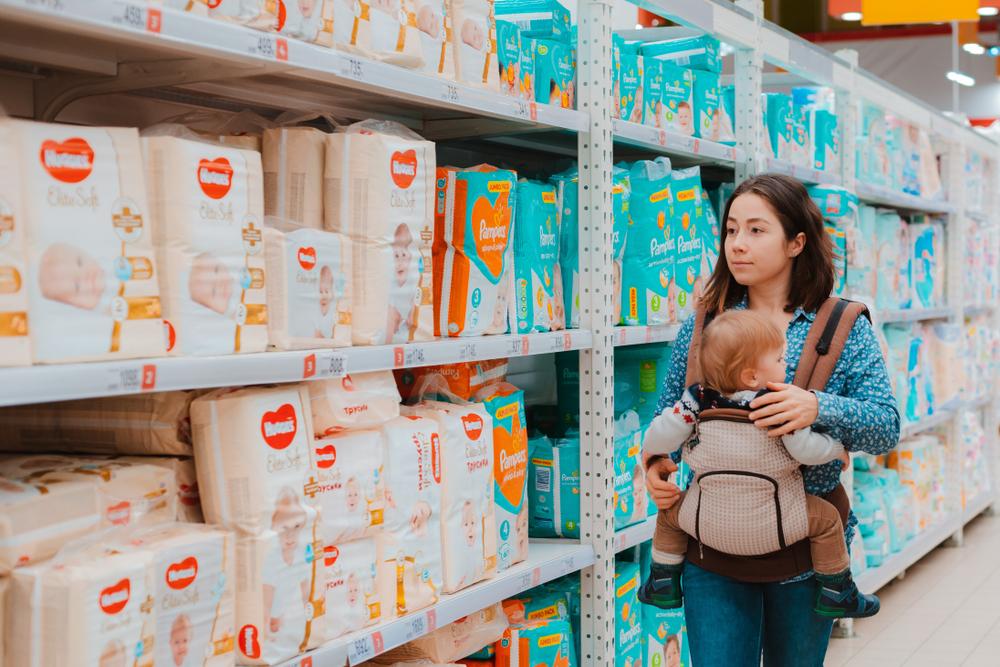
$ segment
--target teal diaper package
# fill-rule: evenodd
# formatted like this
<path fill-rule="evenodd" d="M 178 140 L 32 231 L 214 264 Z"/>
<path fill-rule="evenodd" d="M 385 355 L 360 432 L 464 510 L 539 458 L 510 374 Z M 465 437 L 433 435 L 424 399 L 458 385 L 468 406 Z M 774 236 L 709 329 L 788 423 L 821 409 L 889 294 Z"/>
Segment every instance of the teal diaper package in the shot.
<path fill-rule="evenodd" d="M 579 573 L 573 573 L 559 578 L 541 586 L 540 588 L 566 594 L 570 604 L 570 621 L 572 629 L 574 647 L 576 655 L 580 656 L 581 630 L 581 586 Z"/>
<path fill-rule="evenodd" d="M 715 142 L 720 142 L 724 140 L 732 140 L 732 129 L 727 127 L 723 119 L 721 88 L 719 84 L 719 75 L 712 72 L 692 71 L 692 84 L 695 120 L 695 136 Z"/>
<path fill-rule="evenodd" d="M 504 610 L 511 623 L 519 623 L 542 620 L 560 620 L 571 621 L 569 596 L 565 592 L 538 586 L 503 602 Z"/>
<path fill-rule="evenodd" d="M 514 236 L 515 300 L 518 333 L 551 331 L 555 321 L 557 307 L 555 303 L 555 272 L 557 268 L 560 233 L 556 191 L 554 186 L 534 181 L 520 180 L 516 186 Z"/>
<path fill-rule="evenodd" d="M 718 74 L 722 71 L 719 40 L 707 35 L 651 42 L 646 42 L 642 47 L 642 55 L 669 61 L 676 65 L 692 69 L 713 72 Z"/>
<path fill-rule="evenodd" d="M 643 656 L 642 661 L 643 667 L 691 667 L 690 651 L 686 628 L 684 609 L 663 610 L 653 606 L 643 605 L 642 611 L 641 632 L 642 650 Z"/>
<path fill-rule="evenodd" d="M 616 164 L 613 168 L 612 205 L 613 209 L 612 252 L 613 267 L 612 284 L 614 302 L 613 321 L 616 325 L 621 321 L 622 303 L 622 279 L 624 255 L 624 251 L 631 222 L 630 215 L 630 205 L 631 189 L 628 170 Z"/>
<path fill-rule="evenodd" d="M 529 440 L 528 496 L 529 506 L 529 536 L 544 538 L 560 537 L 579 538 L 580 502 L 580 447 L 578 438 L 552 441 L 546 436 Z"/>
<path fill-rule="evenodd" d="M 645 486 L 645 472 L 641 462 L 642 440 L 642 431 L 636 411 L 628 411 L 616 419 L 614 427 L 614 479 L 615 529 L 619 530 L 633 524 L 645 521 L 648 515 L 648 505 L 649 499 Z"/>
<path fill-rule="evenodd" d="M 522 41 L 520 28 L 514 23 L 497 19 L 496 24 L 497 38 L 496 42 L 501 91 L 511 97 L 520 97 L 520 90 L 522 79 L 520 71 Z"/>
<path fill-rule="evenodd" d="M 674 268 L 676 288 L 676 306 L 678 321 L 682 321 L 694 311 L 696 302 L 703 292 L 707 275 L 702 276 L 702 263 L 705 244 L 711 233 L 711 219 L 705 214 L 710 208 L 702 197 L 700 167 L 693 167 L 672 172 L 669 201 L 670 225 L 675 242 L 675 253 Z"/>
<path fill-rule="evenodd" d="M 860 230 L 858 218 L 858 197 L 844 188 L 831 185 L 816 185 L 808 187 L 810 197 L 817 205 L 824 218 L 827 231 L 834 243 L 835 251 L 835 266 L 838 273 L 834 291 L 839 295 L 871 295 L 873 291 L 870 286 L 873 276 L 873 262 L 859 256 L 859 246 Z"/>
<path fill-rule="evenodd" d="M 886 150 L 885 115 L 883 109 L 863 100 L 859 100 L 858 118 L 860 131 L 856 141 L 856 179 L 877 185 L 887 185 L 888 168 Z"/>
<path fill-rule="evenodd" d="M 930 223 L 919 222 L 910 225 L 909 229 L 912 248 L 911 265 L 913 306 L 923 308 L 935 308 L 942 304 L 939 297 L 943 296 L 944 270 L 943 253 L 945 236 L 943 227 L 938 223 Z"/>
<path fill-rule="evenodd" d="M 614 583 L 615 597 L 615 667 L 635 667 L 636 663 L 641 664 L 642 656 L 641 636 L 642 630 L 641 618 L 644 611 L 638 601 L 637 592 L 641 583 L 639 564 L 616 559 Z"/>
<path fill-rule="evenodd" d="M 766 127 L 772 150 L 772 156 L 780 160 L 790 161 L 791 153 L 791 123 L 792 105 L 790 96 L 780 93 L 763 93 L 763 101 Z"/>
<path fill-rule="evenodd" d="M 521 38 L 520 53 L 520 68 L 519 95 L 520 99 L 527 101 L 535 101 L 536 76 L 535 57 L 535 53 L 537 46 L 535 38 L 526 37 L 522 34 Z"/>
<path fill-rule="evenodd" d="M 558 424 L 556 432 L 557 436 L 562 437 L 571 429 L 579 429 L 579 351 L 565 351 L 555 353 Z"/>
<path fill-rule="evenodd" d="M 641 426 L 647 427 L 654 417 L 657 403 L 665 381 L 673 348 L 671 343 L 664 342 L 637 346 L 622 347 L 616 350 L 614 362 L 616 412 L 619 401 L 619 392 L 624 391 L 629 398 L 630 406 L 621 405 L 625 409 L 635 409 L 638 414 Z"/>
<path fill-rule="evenodd" d="M 669 211 L 672 185 L 670 159 L 658 156 L 655 161 L 639 161 L 631 165 L 629 172 L 630 189 L 628 238 L 624 247 L 622 273 L 622 303 L 621 316 L 622 324 L 633 325 L 677 324 L 676 306 L 677 290 L 674 280 L 676 245 L 676 235 L 671 224 Z"/>
<path fill-rule="evenodd" d="M 571 39 L 571 18 L 569 10 L 556 0 L 505 0 L 495 3 L 494 7 L 498 22 L 502 18 L 519 26 L 524 37 L 556 39 L 570 45 Z"/>
<path fill-rule="evenodd" d="M 642 85 L 643 94 L 642 115 L 642 124 L 649 126 L 660 127 L 662 116 L 662 73 L 660 62 L 654 59 L 644 59 Z"/>
<path fill-rule="evenodd" d="M 663 119 L 661 125 L 662 129 L 690 136 L 695 133 L 692 72 L 688 69 L 675 65 L 670 62 L 652 58 L 648 60 L 660 63 L 662 81 L 661 96 L 661 105 Z"/>
<path fill-rule="evenodd" d="M 496 667 L 519 667 L 543 665 L 566 667 L 577 667 L 576 656 L 573 646 L 571 625 L 567 620 L 552 619 L 513 624 L 504 631 L 504 635 L 496 645 Z"/>
<path fill-rule="evenodd" d="M 570 44 L 553 39 L 535 38 L 535 98 L 537 102 L 570 109 L 575 108 L 575 62 Z"/>
<path fill-rule="evenodd" d="M 811 166 L 818 169 L 836 172 L 840 171 L 840 134 L 837 117 L 834 113 L 824 110 L 808 110 L 810 134 L 813 146 L 812 152 L 813 162 Z"/>
<path fill-rule="evenodd" d="M 622 42 L 621 47 L 621 65 L 619 90 L 620 94 L 619 111 L 619 116 L 621 120 L 638 123 L 642 123 L 643 95 L 643 57 L 635 53 L 629 53 L 628 42 Z"/>
<path fill-rule="evenodd" d="M 799 105 L 793 103 L 790 117 L 791 131 L 791 157 L 790 161 L 794 164 L 808 167 L 812 166 L 812 157 L 809 152 L 810 146 L 808 122 L 805 109 Z"/>
<path fill-rule="evenodd" d="M 564 307 L 567 328 L 579 328 L 580 317 L 579 310 L 579 292 L 580 288 L 579 265 L 579 247 L 578 243 L 579 229 L 578 204 L 579 198 L 578 169 L 575 165 L 569 169 L 559 174 L 554 175 L 549 179 L 555 186 L 557 205 L 560 215 L 560 259 L 559 264 L 561 273 Z"/>

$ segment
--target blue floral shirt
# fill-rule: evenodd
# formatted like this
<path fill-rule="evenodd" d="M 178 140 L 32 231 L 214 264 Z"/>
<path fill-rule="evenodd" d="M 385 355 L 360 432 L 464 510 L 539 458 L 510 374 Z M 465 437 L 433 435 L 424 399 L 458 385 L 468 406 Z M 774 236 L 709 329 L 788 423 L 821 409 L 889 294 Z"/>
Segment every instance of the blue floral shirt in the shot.
<path fill-rule="evenodd" d="M 900 418 L 883 357 L 872 326 L 864 316 L 859 316 L 846 342 L 845 347 L 824 391 L 815 393 L 818 400 L 818 416 L 812 427 L 816 432 L 823 432 L 840 441 L 847 451 L 883 455 L 892 450 L 899 440 Z M 685 388 L 688 355 L 695 319 L 692 315 L 682 325 L 675 341 L 670 363 L 656 411 L 657 416 L 679 400 Z M 786 331 L 787 347 L 785 357 L 787 363 L 786 382 L 792 382 L 800 359 L 804 343 L 816 313 L 804 311 L 800 306 L 796 311 Z M 841 463 L 836 460 L 822 465 L 804 467 L 803 474 L 806 492 L 823 498 L 839 484 Z M 857 521 L 852 511 L 849 523 L 845 530 L 849 547 Z M 748 303 L 745 297 L 733 310 L 746 310 Z M 679 461 L 680 451 L 672 456 Z"/>

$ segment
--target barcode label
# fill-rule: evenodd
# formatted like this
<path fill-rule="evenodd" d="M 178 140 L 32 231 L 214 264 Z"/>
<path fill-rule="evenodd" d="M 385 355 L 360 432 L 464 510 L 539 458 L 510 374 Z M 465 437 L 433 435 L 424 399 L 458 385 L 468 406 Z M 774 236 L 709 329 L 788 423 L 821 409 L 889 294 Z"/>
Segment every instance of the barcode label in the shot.
<path fill-rule="evenodd" d="M 548 468 L 537 466 L 535 467 L 536 477 L 536 490 L 547 493 L 551 491 L 551 470 Z"/>

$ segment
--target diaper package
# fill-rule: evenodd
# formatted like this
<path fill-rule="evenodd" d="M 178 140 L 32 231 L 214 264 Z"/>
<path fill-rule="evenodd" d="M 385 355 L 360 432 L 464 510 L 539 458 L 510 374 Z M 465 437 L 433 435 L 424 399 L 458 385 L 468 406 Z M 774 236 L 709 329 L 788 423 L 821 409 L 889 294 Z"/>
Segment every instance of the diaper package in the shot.
<path fill-rule="evenodd" d="M 817 109 L 811 109 L 807 110 L 808 117 L 809 135 L 812 139 L 812 167 L 826 171 L 839 172 L 840 168 L 840 132 L 836 115 L 829 111 Z"/>
<path fill-rule="evenodd" d="M 321 500 L 312 436 L 308 389 L 302 385 L 216 390 L 193 401 L 191 408 L 193 443 L 205 519 L 236 532 L 237 584 L 237 660 L 242 664 L 275 664 L 325 642 L 325 573 L 321 527 L 316 506 Z"/>
<path fill-rule="evenodd" d="M 526 37 L 522 35 L 520 51 L 520 63 L 519 72 L 520 76 L 519 89 L 519 98 L 526 101 L 536 101 L 536 38 Z"/>
<path fill-rule="evenodd" d="M 13 125 L 0 122 L 0 191 L 0 334 L 0 366 L 30 365 L 32 361 L 31 340 L 28 334 L 28 286 L 23 284 L 22 277 L 28 275 L 25 253 L 25 218 L 22 211 L 21 171 L 12 155 L 15 144 Z"/>
<path fill-rule="evenodd" d="M 813 161 L 810 153 L 811 147 L 810 142 L 808 121 L 806 115 L 806 110 L 798 104 L 793 103 L 790 117 L 792 139 L 791 146 L 791 163 L 798 165 L 808 167 L 812 166 Z"/>
<path fill-rule="evenodd" d="M 676 236 L 674 268 L 677 293 L 677 310 L 679 319 L 683 320 L 694 311 L 697 302 L 704 290 L 703 268 L 710 272 L 712 267 L 703 267 L 703 256 L 709 240 L 713 240 L 712 228 L 707 213 L 711 210 L 702 196 L 700 167 L 693 167 L 671 172 L 671 182 L 668 197 L 671 230 Z M 717 257 L 718 248 L 716 232 L 713 250 Z"/>
<path fill-rule="evenodd" d="M 344 378 L 307 382 L 311 406 L 313 428 L 318 437 L 350 428 L 376 428 L 399 415 L 400 396 L 393 377 L 389 371 L 376 371 L 367 373 L 353 373 Z"/>
<path fill-rule="evenodd" d="M 110 456 L 106 460 L 123 462 L 133 465 L 149 465 L 161 467 L 173 471 L 176 487 L 176 521 L 190 523 L 204 523 L 195 464 L 192 456 Z"/>
<path fill-rule="evenodd" d="M 496 7 L 497 15 L 503 17 L 505 21 L 513 22 L 520 26 L 525 37 L 534 38 L 538 37 L 556 39 L 570 44 L 572 40 L 571 17 L 570 11 L 557 0 L 502 0 Z"/>
<path fill-rule="evenodd" d="M 497 50 L 494 4 L 494 0 L 448 0 L 453 22 L 451 37 L 454 56 L 456 80 L 460 83 L 500 93 L 499 72 L 496 62 Z"/>
<path fill-rule="evenodd" d="M 295 0 L 276 0 L 279 6 L 277 29 L 281 34 L 285 34 L 300 40 L 329 47 L 333 45 L 333 35 L 335 4 L 336 0 L 313 0 L 309 2 L 299 2 Z"/>
<path fill-rule="evenodd" d="M 554 39 L 534 38 L 535 85 L 535 100 L 562 108 L 575 109 L 576 66 L 572 48 L 569 44 Z"/>
<path fill-rule="evenodd" d="M 560 537 L 579 538 L 580 504 L 580 450 L 579 439 L 567 439 L 552 441 L 544 436 L 529 440 L 528 492 L 529 496 L 529 536 L 544 538 Z"/>
<path fill-rule="evenodd" d="M 560 665 L 564 667 L 576 667 L 577 663 L 572 643 L 572 631 L 568 620 L 552 620 L 531 621 L 513 624 L 505 631 L 501 640 L 497 643 L 495 667 L 517 667 L 523 665 Z"/>
<path fill-rule="evenodd" d="M 327 639 L 334 639 L 381 621 L 381 590 L 378 564 L 381 535 L 336 544 L 325 544 L 323 556 L 326 568 L 326 583 L 325 604 L 327 619 Z"/>
<path fill-rule="evenodd" d="M 384 549 L 379 564 L 382 589 L 382 618 L 395 618 L 421 610 L 437 602 L 443 585 L 442 540 L 442 466 L 441 437 L 437 421 L 420 417 L 402 416 L 385 423 L 381 428 L 385 446 L 384 468 L 386 492 L 385 522 L 383 535 Z"/>
<path fill-rule="evenodd" d="M 275 216 L 316 229 L 323 229 L 323 182 L 326 132 L 310 127 L 284 127 L 264 130 L 262 158 L 265 215 Z"/>
<path fill-rule="evenodd" d="M 468 615 L 422 636 L 417 637 L 408 643 L 375 657 L 372 663 L 389 665 L 404 661 L 403 665 L 430 664 L 450 664 L 458 660 L 460 664 L 466 664 L 465 660 L 460 659 L 484 647 L 491 647 L 501 639 L 509 624 L 503 610 L 502 604 L 498 602 L 477 612 Z"/>
<path fill-rule="evenodd" d="M 194 393 L 183 391 L 169 391 L 15 406 L 0 409 L 0 425 L 4 433 L 0 450 L 14 452 L 60 451 L 74 453 L 191 456 L 189 408 Z"/>
<path fill-rule="evenodd" d="M 279 20 L 278 16 L 283 0 L 214 0 L 209 5 L 208 13 L 210 17 L 244 25 L 259 30 L 273 32 L 279 30 Z"/>
<path fill-rule="evenodd" d="M 684 608 L 664 610 L 647 604 L 642 609 L 641 620 L 643 648 L 643 667 L 659 667 L 664 666 L 691 667 L 690 648 L 686 628 Z M 852 544 L 852 555 L 860 545 Z"/>
<path fill-rule="evenodd" d="M 370 17 L 373 11 L 371 3 L 351 2 L 344 0 L 333 0 L 333 22 L 332 45 L 336 50 L 371 58 L 371 34 Z"/>
<path fill-rule="evenodd" d="M 484 403 L 493 423 L 494 469 L 494 487 L 493 491 L 496 513 L 498 569 L 502 571 L 528 557 L 528 520 L 527 479 L 528 447 L 524 401 L 524 392 L 507 383 L 485 388 L 476 394 L 475 401 Z"/>
<path fill-rule="evenodd" d="M 914 307 L 925 308 L 934 308 L 944 304 L 944 289 L 945 273 L 944 250 L 945 237 L 943 226 L 935 222 L 920 222 L 909 225 L 909 235 L 911 247 L 912 302 Z"/>
<path fill-rule="evenodd" d="M 619 89 L 620 95 L 619 110 L 619 116 L 621 120 L 638 123 L 642 123 L 643 95 L 643 81 L 644 63 L 643 56 L 629 51 L 625 46 L 621 44 L 621 63 Z"/>
<path fill-rule="evenodd" d="M 556 205 L 559 216 L 559 264 L 563 294 L 563 304 L 567 328 L 579 328 L 580 319 L 579 308 L 580 275 L 579 268 L 579 245 L 578 241 L 579 231 L 579 193 L 578 170 L 575 166 L 550 178 L 556 189 Z"/>
<path fill-rule="evenodd" d="M 505 20 L 496 20 L 499 74 L 502 93 L 511 97 L 517 98 L 521 96 L 523 81 L 520 71 L 522 41 L 520 28 L 515 23 Z"/>
<path fill-rule="evenodd" d="M 281 224 L 285 231 L 271 226 L 265 227 L 263 235 L 268 278 L 266 282 L 267 300 L 271 307 L 267 321 L 269 349 L 287 350 L 351 346 L 351 296 L 353 291 L 352 272 L 352 245 L 349 238 L 340 234 L 288 224 Z"/>
<path fill-rule="evenodd" d="M 141 519 L 147 523 L 174 521 L 177 514 L 177 488 L 174 473 L 167 468 L 96 457 L 44 454 L 40 455 L 0 455 L 0 477 L 30 485 L 39 484 L 47 486 L 67 482 L 89 483 L 98 489 L 100 496 L 101 527 L 133 525 Z"/>
<path fill-rule="evenodd" d="M 675 276 L 675 265 L 678 241 L 682 232 L 675 230 L 670 212 L 671 189 L 673 182 L 671 178 L 670 159 L 659 156 L 655 161 L 638 161 L 631 166 L 629 177 L 631 192 L 629 203 L 629 213 L 632 223 L 628 230 L 629 238 L 625 244 L 622 266 L 622 318 L 627 325 L 668 324 L 678 323 L 677 306 L 679 299 L 679 292 Z"/>
<path fill-rule="evenodd" d="M 91 558 L 81 554 L 72 559 L 47 562 L 14 570 L 8 593 L 7 609 L 19 611 L 7 615 L 5 663 L 8 667 L 74 667 L 84 665 L 152 667 L 153 663 L 157 617 L 161 612 L 158 605 L 152 603 L 156 590 L 156 567 L 154 554 L 148 550 L 124 554 L 113 554 L 100 558 Z"/>
<path fill-rule="evenodd" d="M 372 57 L 381 61 L 413 69 L 422 69 L 425 64 L 421 39 L 421 31 L 417 18 L 414 0 L 374 0 L 369 6 L 370 45 Z"/>
<path fill-rule="evenodd" d="M 645 486 L 645 471 L 642 465 L 642 446 L 643 432 L 636 412 L 629 411 L 616 420 L 614 428 L 614 491 L 615 525 L 616 530 L 645 521 L 648 515 L 649 501 Z"/>
<path fill-rule="evenodd" d="M 614 362 L 615 394 L 615 412 L 619 413 L 629 410 L 637 412 L 640 424 L 647 426 L 654 418 L 657 403 L 662 392 L 673 348 L 671 343 L 653 343 L 644 345 L 623 347 L 616 351 Z"/>
<path fill-rule="evenodd" d="M 344 543 L 377 533 L 384 523 L 385 487 L 383 475 L 385 442 L 380 430 L 352 429 L 341 433 L 313 440 L 320 493 L 320 514 L 323 544 L 339 546 Z"/>
<path fill-rule="evenodd" d="M 263 232 L 263 184 L 260 153 L 168 136 L 148 136 L 143 139 L 148 168 L 154 239 L 160 265 L 159 282 L 164 299 L 163 314 L 167 351 L 173 355 L 208 355 L 265 351 L 267 344 L 267 310 Z"/>
<path fill-rule="evenodd" d="M 637 663 L 641 664 L 642 654 L 641 639 L 642 627 L 640 618 L 643 611 L 639 604 L 637 594 L 641 581 L 639 564 L 616 559 L 614 580 L 615 598 L 615 616 L 614 620 L 615 634 L 616 667 L 632 666 Z"/>
<path fill-rule="evenodd" d="M 690 136 L 695 134 L 693 89 L 693 79 L 691 70 L 658 59 L 651 58 L 648 60 L 660 63 L 662 78 L 662 88 L 661 92 L 663 121 L 660 125 L 662 129 Z"/>
<path fill-rule="evenodd" d="M 433 334 L 431 290 L 432 270 L 431 250 L 435 157 L 434 145 L 399 125 L 377 121 L 364 121 L 350 126 L 346 132 L 327 135 L 325 207 L 327 229 L 350 237 L 352 244 L 353 289 L 351 319 L 352 340 L 355 345 L 371 345 L 431 340 Z"/>
<path fill-rule="evenodd" d="M 642 56 L 647 57 L 652 57 L 695 70 L 701 70 L 718 74 L 722 72 L 720 50 L 720 42 L 716 39 L 707 35 L 665 40 L 654 42 L 647 42 L 642 45 Z"/>
<path fill-rule="evenodd" d="M 900 279 L 905 273 L 899 268 L 902 263 L 909 265 L 908 252 L 904 258 L 903 248 L 905 247 L 902 235 L 904 224 L 896 211 L 878 210 L 875 216 L 875 234 L 877 251 L 876 306 L 877 311 L 902 308 L 909 293 L 904 295 L 904 285 Z"/>
<path fill-rule="evenodd" d="M 733 131 L 730 120 L 723 107 L 722 100 L 722 91 L 719 81 L 719 75 L 713 72 L 697 71 L 692 71 L 692 96 L 694 104 L 695 124 L 695 136 L 717 142 L 734 142 Z"/>
<path fill-rule="evenodd" d="M 514 255 L 512 242 L 513 204 L 516 181 L 516 173 L 482 165 L 465 170 L 438 168 L 434 242 L 434 334 L 440 336 L 472 336 L 507 332 L 516 326 L 515 298 L 511 292 L 514 272 Z"/>
<path fill-rule="evenodd" d="M 515 307 L 517 315 L 517 333 L 523 333 L 551 330 L 555 328 L 555 272 L 557 268 L 560 233 L 556 192 L 553 186 L 533 181 L 522 181 L 516 184 L 514 238 L 515 296 Z"/>
<path fill-rule="evenodd" d="M 11 120 L 4 122 L 8 159 L 24 164 L 17 180 L 3 186 L 2 216 L 12 227 L 1 234 L 10 263 L 0 268 L 0 284 L 4 290 L 7 311 L 0 315 L 0 333 L 15 339 L 30 335 L 34 363 L 109 360 L 163 355 L 160 289 L 155 278 L 157 269 L 140 147 L 135 129 L 82 127 Z M 8 364 L 27 364 L 28 343 L 4 340 Z M 31 327 L 26 323 L 25 294 L 29 304 Z"/>
<path fill-rule="evenodd" d="M 506 380 L 507 364 L 506 358 L 476 362 L 463 362 L 452 364 L 396 370 L 393 371 L 402 400 L 409 399 L 417 389 L 417 385 L 424 377 L 438 375 L 446 381 L 449 393 L 467 401 L 477 392 L 484 387 L 498 384 Z"/>
<path fill-rule="evenodd" d="M 494 446 L 492 419 L 482 404 L 457 405 L 431 401 L 403 411 L 436 421 L 441 439 L 441 529 L 444 582 L 443 592 L 451 593 L 496 575 L 497 567 L 497 537 L 493 493 Z"/>
<path fill-rule="evenodd" d="M 648 58 L 644 60 L 642 88 L 644 92 L 643 99 L 642 121 L 645 126 L 662 127 L 663 113 L 663 74 L 660 61 Z"/>
<path fill-rule="evenodd" d="M 792 125 L 790 117 L 792 113 L 792 104 L 790 96 L 782 93 L 764 93 L 762 98 L 764 118 L 770 143 L 772 149 L 771 156 L 779 160 L 790 161 L 792 153 Z"/>
<path fill-rule="evenodd" d="M 448 0 L 414 0 L 414 7 L 424 65 L 421 71 L 450 80 L 455 80 L 455 67 L 453 55 L 453 45 L 449 36 L 454 27 Z"/>
<path fill-rule="evenodd" d="M 579 351 L 565 351 L 555 353 L 557 412 L 557 425 L 554 433 L 560 437 L 564 436 L 572 429 L 579 429 L 579 413 L 580 409 L 579 392 L 580 383 L 579 378 Z"/>

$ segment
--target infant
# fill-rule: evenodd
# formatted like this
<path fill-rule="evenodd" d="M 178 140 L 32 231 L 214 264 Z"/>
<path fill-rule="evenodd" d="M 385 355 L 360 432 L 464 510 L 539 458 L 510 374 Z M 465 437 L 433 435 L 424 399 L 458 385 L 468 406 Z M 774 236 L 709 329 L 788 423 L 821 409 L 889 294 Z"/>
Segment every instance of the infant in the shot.
<path fill-rule="evenodd" d="M 265 618 L 264 627 L 266 641 L 280 643 L 293 654 L 297 653 L 305 628 L 305 608 L 310 600 L 310 566 L 305 562 L 304 549 L 300 549 L 300 534 L 306 523 L 307 515 L 295 491 L 288 486 L 279 490 L 270 528 L 277 533 L 278 548 L 270 553 L 265 561 L 262 576 Z"/>
<path fill-rule="evenodd" d="M 184 662 L 189 650 L 190 644 L 192 640 L 193 629 L 191 620 L 189 616 L 185 614 L 179 614 L 171 625 L 171 629 L 169 643 L 173 658 L 174 666 L 180 667 Z"/>
<path fill-rule="evenodd" d="M 413 238 L 408 226 L 404 223 L 399 225 L 395 231 L 393 243 L 391 245 L 393 256 L 393 270 L 392 275 L 396 282 L 390 284 L 390 303 L 388 311 L 386 342 L 403 342 L 395 340 L 396 333 L 400 331 L 401 325 L 405 325 L 403 341 L 408 337 L 413 321 L 414 299 L 414 291 L 417 287 L 410 278 L 412 258 L 412 253 L 409 247 L 413 243 Z M 408 287 L 409 282 L 413 287 Z"/>
<path fill-rule="evenodd" d="M 477 523 L 476 512 L 473 501 L 469 498 L 463 506 L 462 515 L 462 529 L 466 542 L 469 547 L 475 546 L 477 534 Z"/>
<path fill-rule="evenodd" d="M 440 24 L 440 20 L 438 16 L 432 9 L 430 4 L 424 4 L 417 13 L 416 21 L 418 29 L 435 39 L 439 38 Z"/>
<path fill-rule="evenodd" d="M 303 18 L 311 18 L 314 10 L 319 0 L 298 0 L 298 6 L 300 13 Z"/>
<path fill-rule="evenodd" d="M 483 47 L 485 37 L 483 29 L 476 21 L 471 18 L 467 18 L 463 23 L 461 29 L 461 38 L 463 42 L 477 51 L 481 51 Z"/>
<path fill-rule="evenodd" d="M 679 129 L 682 134 L 689 135 L 694 135 L 693 116 L 691 105 L 687 102 L 683 101 L 678 104 L 677 115 Z"/>
<path fill-rule="evenodd" d="M 233 278 L 223 263 L 213 255 L 207 252 L 203 252 L 195 257 L 190 270 L 189 281 L 189 291 L 191 300 L 220 314 L 225 314 L 229 307 L 229 302 L 233 292 Z"/>
<path fill-rule="evenodd" d="M 631 114 L 628 120 L 635 123 L 642 123 L 643 97 L 642 87 L 641 86 L 636 89 L 635 93 L 634 102 Z"/>
<path fill-rule="evenodd" d="M 77 247 L 62 242 L 51 245 L 44 251 L 40 259 L 38 280 L 40 291 L 45 298 L 64 303 L 86 310 L 94 310 L 99 304 L 106 286 L 105 282 L 104 271 L 95 259 Z"/>
<path fill-rule="evenodd" d="M 319 313 L 314 324 L 314 338 L 332 338 L 334 328 L 337 322 L 338 315 L 337 310 L 333 305 L 335 298 L 334 278 L 333 273 L 329 266 L 324 265 L 320 272 L 318 289 L 319 293 Z"/>
<path fill-rule="evenodd" d="M 634 468 L 632 481 L 633 487 L 632 493 L 633 499 L 633 513 L 631 519 L 633 522 L 645 520 L 647 516 L 647 507 L 646 503 L 647 497 L 645 486 L 645 474 L 641 464 L 637 464 Z"/>

